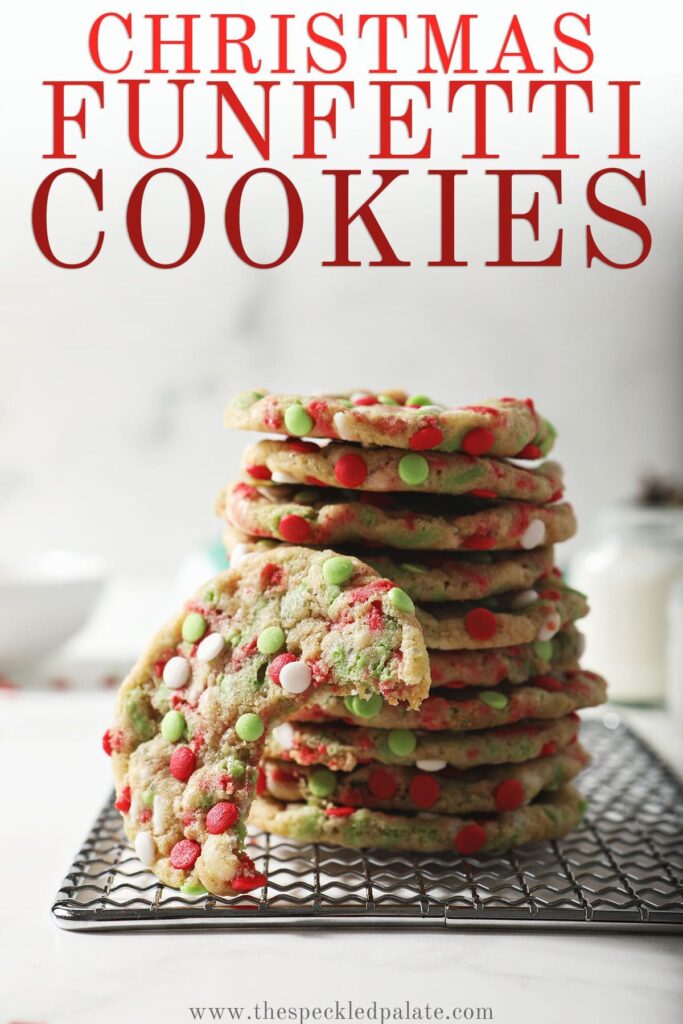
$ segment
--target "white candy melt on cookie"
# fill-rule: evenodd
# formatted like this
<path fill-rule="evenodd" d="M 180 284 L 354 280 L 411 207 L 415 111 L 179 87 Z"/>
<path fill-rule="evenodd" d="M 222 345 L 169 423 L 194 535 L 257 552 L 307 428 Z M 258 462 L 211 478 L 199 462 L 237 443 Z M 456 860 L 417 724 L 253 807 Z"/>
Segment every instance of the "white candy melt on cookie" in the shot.
<path fill-rule="evenodd" d="M 294 729 L 290 723 L 285 722 L 275 728 L 272 734 L 279 747 L 284 750 L 291 750 L 294 744 Z"/>
<path fill-rule="evenodd" d="M 561 623 L 560 615 L 556 612 L 552 612 L 547 618 L 541 626 L 538 632 L 537 639 L 541 641 L 546 641 L 552 639 L 560 629 Z"/>
<path fill-rule="evenodd" d="M 188 660 L 181 656 L 173 656 L 166 664 L 163 671 L 163 680 L 166 686 L 171 689 L 178 689 L 184 687 L 187 683 L 190 677 L 190 664 Z"/>
<path fill-rule="evenodd" d="M 152 820 L 152 829 L 155 834 L 162 834 L 166 829 L 166 822 L 168 814 L 168 801 L 163 797 L 159 795 L 155 795 L 153 799 Z"/>
<path fill-rule="evenodd" d="M 140 832 L 135 836 L 134 846 L 136 854 L 143 865 L 149 868 L 156 858 L 156 844 L 152 836 L 147 832 Z"/>
<path fill-rule="evenodd" d="M 221 634 L 217 633 L 211 633 L 202 640 L 197 649 L 196 656 L 199 661 L 205 662 L 209 662 L 215 659 L 224 649 L 225 642 Z"/>
<path fill-rule="evenodd" d="M 279 674 L 279 680 L 282 687 L 287 693 L 296 694 L 300 694 L 306 691 L 311 684 L 312 676 L 311 669 L 304 662 L 296 661 L 284 665 Z"/>
<path fill-rule="evenodd" d="M 536 519 L 530 522 L 520 539 L 520 544 L 523 549 L 528 550 L 538 547 L 544 542 L 546 534 L 546 527 L 542 520 Z"/>
<path fill-rule="evenodd" d="M 340 439 L 349 441 L 354 439 L 349 435 L 347 414 L 342 411 L 338 411 L 333 417 L 333 422 L 334 428 Z"/>
<path fill-rule="evenodd" d="M 416 761 L 416 766 L 419 770 L 427 772 L 437 772 L 446 767 L 446 761 L 444 760 L 433 758 L 435 759 L 424 759 Z"/>
<path fill-rule="evenodd" d="M 533 589 L 528 589 L 517 593 L 510 603 L 511 608 L 515 610 L 521 610 L 536 602 L 539 598 L 538 592 Z"/>

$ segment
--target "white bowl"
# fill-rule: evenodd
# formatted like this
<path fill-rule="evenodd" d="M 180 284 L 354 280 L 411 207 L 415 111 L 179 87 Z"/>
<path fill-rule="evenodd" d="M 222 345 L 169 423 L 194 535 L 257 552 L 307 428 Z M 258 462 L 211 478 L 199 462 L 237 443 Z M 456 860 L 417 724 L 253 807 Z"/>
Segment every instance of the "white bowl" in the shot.
<path fill-rule="evenodd" d="M 104 564 L 97 558 L 70 552 L 54 551 L 42 554 L 0 561 L 0 665 L 37 660 L 65 642 L 84 625 L 91 613 L 105 581 Z"/>

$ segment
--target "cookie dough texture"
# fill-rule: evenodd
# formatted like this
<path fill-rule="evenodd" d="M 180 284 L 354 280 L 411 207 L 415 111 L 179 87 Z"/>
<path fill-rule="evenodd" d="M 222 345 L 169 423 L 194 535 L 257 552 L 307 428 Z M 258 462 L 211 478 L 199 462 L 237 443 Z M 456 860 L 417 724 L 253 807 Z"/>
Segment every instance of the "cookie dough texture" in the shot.
<path fill-rule="evenodd" d="M 409 450 L 463 451 L 470 455 L 475 447 L 477 454 L 530 458 L 545 456 L 552 447 L 555 431 L 549 422 L 536 413 L 532 402 L 509 398 L 488 400 L 484 404 L 449 408 L 439 405 L 408 405 L 404 393 L 396 392 L 386 396 L 377 396 L 370 393 L 336 396 L 306 396 L 271 394 L 261 389 L 240 393 L 231 403 L 225 413 L 225 425 L 230 428 L 280 434 L 334 439 L 366 445 L 382 445 Z M 391 404 L 384 404 L 382 397 L 392 398 Z"/>
<path fill-rule="evenodd" d="M 532 804 L 491 817 L 466 818 L 461 816 L 400 814 L 360 808 L 345 816 L 331 815 L 320 807 L 301 803 L 284 803 L 263 796 L 257 799 L 252 808 L 251 820 L 259 828 L 298 841 L 327 843 L 352 848 L 399 849 L 418 852 L 452 851 L 454 847 L 465 855 L 482 852 L 496 852 L 527 843 L 560 838 L 574 829 L 580 822 L 583 811 L 583 802 L 577 790 L 571 785 L 564 785 L 554 793 L 544 794 Z"/>

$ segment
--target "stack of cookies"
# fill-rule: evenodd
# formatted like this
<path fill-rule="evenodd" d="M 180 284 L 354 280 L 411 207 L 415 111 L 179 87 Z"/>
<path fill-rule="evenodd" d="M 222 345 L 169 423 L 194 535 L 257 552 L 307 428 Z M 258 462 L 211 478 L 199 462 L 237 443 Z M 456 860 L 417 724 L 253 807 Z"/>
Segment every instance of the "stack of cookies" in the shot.
<path fill-rule="evenodd" d="M 419 850 L 455 849 L 466 855 L 564 835 L 581 820 L 581 798 L 571 782 L 588 761 L 578 738 L 578 709 L 605 701 L 605 680 L 580 668 L 581 636 L 574 624 L 588 611 L 584 596 L 566 586 L 555 564 L 554 546 L 574 535 L 576 525 L 572 507 L 564 502 L 561 466 L 545 460 L 556 433 L 530 402 L 506 398 L 478 406 L 449 408 L 399 392 L 303 397 L 252 391 L 237 397 L 225 414 L 228 427 L 281 435 L 247 447 L 241 479 L 223 489 L 217 509 L 227 523 L 226 543 L 233 567 L 255 552 L 286 544 L 331 549 L 338 553 L 324 564 L 330 602 L 346 580 L 353 555 L 375 568 L 405 613 L 415 609 L 429 652 L 432 691 L 417 710 L 388 704 L 380 694 L 391 692 L 395 663 L 377 658 L 377 642 L 370 645 L 380 693 L 369 698 L 333 696 L 321 676 L 309 701 L 267 738 L 260 795 L 251 808 L 251 821 L 270 832 L 310 841 Z M 363 640 L 356 651 L 340 650 L 345 677 L 368 673 L 366 648 Z M 306 594 L 291 592 L 291 602 L 306 601 Z M 377 629 L 383 621 L 378 600 Z"/>

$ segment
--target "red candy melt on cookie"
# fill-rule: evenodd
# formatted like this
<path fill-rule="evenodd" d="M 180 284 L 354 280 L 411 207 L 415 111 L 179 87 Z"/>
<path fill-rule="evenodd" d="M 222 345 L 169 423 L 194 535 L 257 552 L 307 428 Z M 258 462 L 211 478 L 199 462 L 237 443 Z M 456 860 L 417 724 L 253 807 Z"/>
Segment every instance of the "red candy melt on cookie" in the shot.
<path fill-rule="evenodd" d="M 476 428 L 467 432 L 462 441 L 462 449 L 467 453 L 474 456 L 478 456 L 486 454 L 492 448 L 495 438 L 493 431 L 487 428 Z"/>
<path fill-rule="evenodd" d="M 194 772 L 196 767 L 196 756 L 192 749 L 186 746 L 179 746 L 174 750 L 169 763 L 169 767 L 172 775 L 179 781 L 186 782 Z"/>
<path fill-rule="evenodd" d="M 238 809 L 236 805 L 227 801 L 223 801 L 216 804 L 207 812 L 206 819 L 206 828 L 208 832 L 214 835 L 218 835 L 223 833 L 230 827 L 235 824 L 238 818 Z"/>
<path fill-rule="evenodd" d="M 268 675 L 273 683 L 280 686 L 280 673 L 285 665 L 298 660 L 295 655 L 286 652 L 276 656 L 271 663 L 268 669 Z"/>
<path fill-rule="evenodd" d="M 116 809 L 126 814 L 130 809 L 131 803 L 131 790 L 130 786 L 125 786 L 122 790 L 115 804 Z"/>
<path fill-rule="evenodd" d="M 438 799 L 440 791 L 440 786 L 437 780 L 433 776 L 425 775 L 417 775 L 411 781 L 409 787 L 409 795 L 412 801 L 419 807 L 423 809 L 429 809 L 434 806 Z"/>
<path fill-rule="evenodd" d="M 522 805 L 524 798 L 524 788 L 519 780 L 513 778 L 502 781 L 495 790 L 495 800 L 496 806 L 499 811 L 512 811 L 518 808 Z"/>
<path fill-rule="evenodd" d="M 193 840 L 187 839 L 183 839 L 176 843 L 171 850 L 169 858 L 172 866 L 177 869 L 185 871 L 189 870 L 193 867 L 201 852 L 201 847 L 199 843 Z"/>
<path fill-rule="evenodd" d="M 395 794 L 398 788 L 398 784 L 391 773 L 383 769 L 375 769 L 370 774 L 368 781 L 368 787 L 373 796 L 379 799 L 391 799 Z"/>
<path fill-rule="evenodd" d="M 271 480 L 272 474 L 269 468 L 265 465 L 258 465 L 254 464 L 246 467 L 246 470 L 249 476 L 255 479 L 268 481 L 267 480 Z"/>
<path fill-rule="evenodd" d="M 458 852 L 464 855 L 469 855 L 474 854 L 482 848 L 486 839 L 485 829 L 480 825 L 475 823 L 471 823 L 459 831 L 456 835 L 454 840 L 454 844 Z"/>
<path fill-rule="evenodd" d="M 354 454 L 347 454 L 338 459 L 334 467 L 334 475 L 337 482 L 343 487 L 354 488 L 362 485 L 367 476 L 367 467 L 364 460 L 360 455 Z"/>
<path fill-rule="evenodd" d="M 497 622 L 495 614 L 487 608 L 476 608 L 469 611 L 465 617 L 465 627 L 468 634 L 472 639 L 483 641 L 491 639 L 495 635 L 497 627 Z"/>
<path fill-rule="evenodd" d="M 327 807 L 324 812 L 327 817 L 347 817 L 355 812 L 355 808 L 344 806 Z"/>
<path fill-rule="evenodd" d="M 425 426 L 414 433 L 409 441 L 409 445 L 412 450 L 417 451 L 432 449 L 437 447 L 443 440 L 443 433 L 440 428 L 433 426 Z"/>
<path fill-rule="evenodd" d="M 301 516 L 294 514 L 289 514 L 284 516 L 279 523 L 279 533 L 284 540 L 293 543 L 302 543 L 310 539 L 311 531 L 309 523 Z"/>

